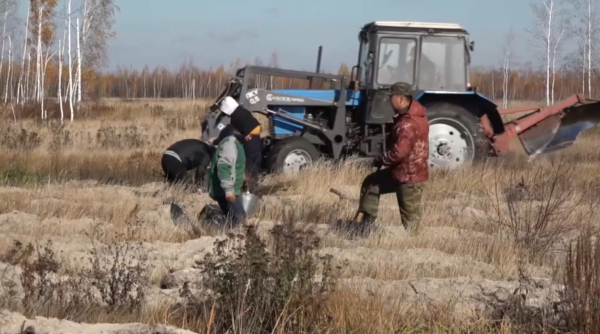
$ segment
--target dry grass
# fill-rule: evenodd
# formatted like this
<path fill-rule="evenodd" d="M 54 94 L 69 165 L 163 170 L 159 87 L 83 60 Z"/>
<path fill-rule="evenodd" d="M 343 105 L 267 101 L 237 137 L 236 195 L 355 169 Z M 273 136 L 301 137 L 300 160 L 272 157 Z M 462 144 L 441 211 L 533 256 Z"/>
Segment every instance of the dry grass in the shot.
<path fill-rule="evenodd" d="M 295 177 L 267 176 L 263 181 L 265 197 L 253 220 L 262 236 L 277 222 L 290 219 L 320 235 L 319 255 L 333 254 L 334 263 L 342 265 L 340 279 L 377 286 L 413 280 L 434 279 L 513 280 L 524 270 L 533 276 L 558 278 L 570 243 L 583 230 L 595 232 L 598 227 L 595 218 L 600 198 L 600 183 L 596 178 L 600 157 L 597 149 L 600 139 L 595 131 L 579 139 L 575 146 L 558 154 L 528 162 L 523 155 L 500 159 L 454 172 L 432 171 L 425 193 L 424 233 L 410 237 L 401 228 L 395 196 L 382 196 L 379 221 L 384 232 L 364 239 L 352 241 L 330 228 L 354 215 L 355 203 L 340 199 L 329 191 L 332 186 L 356 198 L 360 181 L 370 170 L 350 161 L 340 165 L 323 163 Z M 193 216 L 212 201 L 205 196 L 167 187 L 153 170 L 160 170 L 159 159 L 162 151 L 175 140 L 200 136 L 200 117 L 206 110 L 206 101 L 116 101 L 86 107 L 89 120 L 67 123 L 64 127 L 28 120 L 16 125 L 4 124 L 0 141 L 0 253 L 11 251 L 14 239 L 27 243 L 52 239 L 64 272 L 94 267 L 79 263 L 78 257 L 94 259 L 92 241 L 101 245 L 139 242 L 149 259 L 150 289 L 158 290 L 172 273 L 189 269 L 225 233 L 195 222 L 191 228 L 174 227 L 169 218 L 168 204 L 175 202 L 183 206 L 186 213 Z M 406 309 L 400 296 L 370 293 L 355 287 L 345 287 L 334 292 L 323 306 L 329 332 L 452 332 L 509 333 L 518 332 L 523 324 L 507 321 L 494 322 L 484 316 L 468 321 L 456 315 L 448 305 L 430 305 L 426 310 Z M 162 303 L 154 301 L 129 314 L 115 313 L 98 306 L 89 306 L 75 316 L 71 310 L 43 309 L 36 313 L 89 322 L 126 322 L 165 323 L 191 329 L 205 328 L 206 318 L 183 316 Z"/>

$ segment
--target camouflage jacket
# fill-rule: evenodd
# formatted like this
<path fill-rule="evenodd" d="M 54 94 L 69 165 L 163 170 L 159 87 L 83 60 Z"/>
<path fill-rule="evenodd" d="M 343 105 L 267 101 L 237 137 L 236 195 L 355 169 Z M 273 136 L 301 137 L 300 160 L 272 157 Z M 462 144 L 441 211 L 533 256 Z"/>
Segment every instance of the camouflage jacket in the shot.
<path fill-rule="evenodd" d="M 420 183 L 428 181 L 428 161 L 429 149 L 428 144 L 429 126 L 424 107 L 417 101 L 413 99 L 407 113 L 396 115 L 393 133 L 393 145 L 383 156 L 381 160 L 384 166 L 391 168 L 394 179 L 401 183 Z"/>

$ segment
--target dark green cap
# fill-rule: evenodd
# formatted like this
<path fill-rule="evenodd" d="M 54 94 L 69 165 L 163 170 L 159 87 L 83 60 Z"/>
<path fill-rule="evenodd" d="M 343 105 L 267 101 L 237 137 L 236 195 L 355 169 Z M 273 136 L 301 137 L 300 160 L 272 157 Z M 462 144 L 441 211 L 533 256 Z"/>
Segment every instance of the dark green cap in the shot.
<path fill-rule="evenodd" d="M 413 93 L 413 86 L 405 82 L 395 82 L 390 88 L 390 95 L 398 95 L 411 96 Z"/>

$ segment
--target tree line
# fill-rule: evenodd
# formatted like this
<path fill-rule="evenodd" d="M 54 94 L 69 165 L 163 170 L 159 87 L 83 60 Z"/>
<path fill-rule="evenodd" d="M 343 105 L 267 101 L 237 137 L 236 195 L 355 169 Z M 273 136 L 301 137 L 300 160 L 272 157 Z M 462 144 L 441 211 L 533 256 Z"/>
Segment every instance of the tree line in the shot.
<path fill-rule="evenodd" d="M 140 70 L 122 68 L 109 72 L 101 71 L 107 60 L 107 41 L 116 35 L 113 29 L 114 15 L 118 8 L 113 0 L 26 0 L 27 14 L 25 19 L 18 18 L 16 14 L 21 0 L 0 0 L 0 19 L 3 39 L 0 48 L 0 100 L 11 109 L 30 104 L 38 104 L 41 119 L 48 117 L 44 101 L 60 102 L 61 121 L 66 117 L 73 120 L 82 101 L 105 98 L 184 98 L 189 99 L 214 98 L 223 90 L 226 83 L 244 63 L 240 60 L 215 68 L 201 68 L 188 61 L 184 62 L 175 71 L 159 66 L 151 69 L 147 66 Z M 530 5 L 532 15 L 535 20 L 534 29 L 526 31 L 529 45 L 537 57 L 535 62 L 521 63 L 516 61 L 519 55 L 515 47 L 515 34 L 511 28 L 506 35 L 498 65 L 471 69 L 470 84 L 491 99 L 503 101 L 505 107 L 509 100 L 535 100 L 551 104 L 576 92 L 599 97 L 600 89 L 596 84 L 600 67 L 596 62 L 600 57 L 596 46 L 599 35 L 596 5 L 600 0 L 533 0 Z M 257 76 L 251 85 L 267 89 L 307 88 L 307 82 L 286 78 Z M 274 52 L 267 62 L 257 59 L 249 64 L 279 67 L 278 55 Z M 347 75 L 351 66 L 341 63 L 337 73 Z"/>

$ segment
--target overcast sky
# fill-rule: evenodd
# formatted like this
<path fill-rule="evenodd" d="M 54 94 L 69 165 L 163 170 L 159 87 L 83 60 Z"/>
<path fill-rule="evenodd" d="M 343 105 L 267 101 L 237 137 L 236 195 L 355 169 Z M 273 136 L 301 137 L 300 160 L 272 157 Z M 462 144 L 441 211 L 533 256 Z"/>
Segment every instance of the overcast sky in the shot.
<path fill-rule="evenodd" d="M 111 41 L 109 51 L 109 68 L 114 69 L 117 65 L 134 68 L 141 68 L 146 64 L 152 67 L 159 65 L 175 68 L 184 60 L 192 59 L 197 66 L 206 67 L 229 63 L 237 58 L 250 61 L 259 56 L 267 61 L 274 50 L 278 52 L 281 66 L 297 69 L 314 69 L 318 46 L 323 45 L 323 68 L 336 71 L 341 61 L 354 65 L 358 54 L 357 37 L 359 29 L 366 23 L 377 20 L 447 22 L 459 23 L 471 33 L 471 39 L 475 41 L 474 65 L 486 65 L 499 64 L 501 60 L 501 50 L 505 34 L 512 24 L 517 34 L 525 34 L 525 30 L 533 23 L 528 0 L 504 0 L 500 1 L 484 0 L 310 0 L 228 0 L 218 1 L 196 0 L 117 0 L 120 11 L 116 16 L 115 30 L 118 36 Z M 521 60 L 530 58 L 531 51 L 526 48 L 526 38 L 522 37 L 518 40 L 516 55 Z M 26 0 L 21 3 L 21 13 L 26 10 Z"/>

